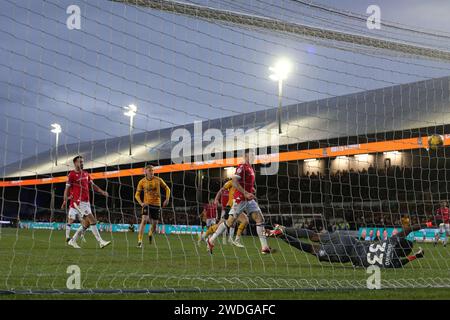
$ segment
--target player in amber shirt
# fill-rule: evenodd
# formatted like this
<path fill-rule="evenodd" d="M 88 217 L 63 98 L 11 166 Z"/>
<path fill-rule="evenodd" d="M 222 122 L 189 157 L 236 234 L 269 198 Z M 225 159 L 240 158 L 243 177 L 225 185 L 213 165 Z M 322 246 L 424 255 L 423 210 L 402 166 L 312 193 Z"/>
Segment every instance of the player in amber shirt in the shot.
<path fill-rule="evenodd" d="M 154 175 L 154 170 L 153 166 L 149 165 L 145 167 L 145 177 L 139 181 L 135 196 L 135 198 L 142 208 L 142 217 L 139 229 L 138 238 L 138 248 L 142 248 L 142 240 L 146 224 L 150 221 L 151 225 L 149 233 L 149 242 L 152 243 L 152 237 L 161 216 L 161 188 L 165 189 L 165 199 L 162 204 L 162 208 L 168 205 L 171 193 L 170 189 L 162 179 Z M 141 193 L 144 193 L 144 199 L 142 202 Z"/>

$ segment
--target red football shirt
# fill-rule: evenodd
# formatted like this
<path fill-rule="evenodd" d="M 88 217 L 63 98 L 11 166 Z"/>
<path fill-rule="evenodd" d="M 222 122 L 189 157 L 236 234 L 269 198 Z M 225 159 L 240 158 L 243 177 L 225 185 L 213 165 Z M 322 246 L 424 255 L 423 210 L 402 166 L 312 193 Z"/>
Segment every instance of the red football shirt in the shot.
<path fill-rule="evenodd" d="M 226 208 L 229 200 L 229 192 L 226 188 L 225 190 L 223 190 L 221 197 L 221 202 L 222 208 Z"/>
<path fill-rule="evenodd" d="M 255 176 L 254 170 L 250 164 L 245 163 L 240 165 L 239 166 L 236 170 L 236 171 L 235 175 L 239 177 L 238 181 L 241 186 L 242 186 L 244 190 L 250 193 L 254 193 L 255 189 L 254 190 Z M 236 203 L 238 203 L 245 200 L 245 198 L 243 194 L 238 190 L 236 190 L 234 194 L 234 198 L 236 201 Z"/>
<path fill-rule="evenodd" d="M 204 208 L 206 212 L 206 218 L 209 219 L 215 219 L 217 216 L 217 206 L 213 204 L 209 204 L 209 203 L 205 205 Z"/>
<path fill-rule="evenodd" d="M 74 209 L 74 201 L 78 205 L 82 202 L 90 202 L 90 190 L 91 180 L 90 176 L 87 172 L 82 170 L 81 172 L 71 171 L 68 176 L 67 184 L 70 188 L 71 202 L 70 207 Z"/>
<path fill-rule="evenodd" d="M 450 213 L 449 208 L 445 207 L 446 208 L 438 208 L 436 211 L 437 214 L 441 216 L 441 218 L 445 224 L 448 224 L 450 221 Z"/>

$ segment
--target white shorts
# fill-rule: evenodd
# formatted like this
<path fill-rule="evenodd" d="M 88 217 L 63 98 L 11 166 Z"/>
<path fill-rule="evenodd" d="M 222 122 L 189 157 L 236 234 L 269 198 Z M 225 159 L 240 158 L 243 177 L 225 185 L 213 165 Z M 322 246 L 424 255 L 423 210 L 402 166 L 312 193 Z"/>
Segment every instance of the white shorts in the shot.
<path fill-rule="evenodd" d="M 206 225 L 208 228 L 216 223 L 216 219 L 214 218 L 210 219 L 207 219 L 206 221 Z"/>
<path fill-rule="evenodd" d="M 439 225 L 439 229 L 440 233 L 442 233 L 446 232 L 448 235 L 450 232 L 450 224 L 448 223 L 442 223 Z"/>
<path fill-rule="evenodd" d="M 73 220 L 77 220 L 81 221 L 82 218 L 87 215 L 92 214 L 91 207 L 90 203 L 88 202 L 79 202 L 81 203 L 77 206 L 80 208 L 81 212 L 81 213 L 76 209 L 71 207 L 69 210 L 68 217 L 69 215 L 69 219 Z"/>
<path fill-rule="evenodd" d="M 260 212 L 261 214 L 261 211 L 258 204 L 255 200 L 252 200 L 248 201 L 241 201 L 239 204 L 235 202 L 234 201 L 233 206 L 230 211 L 229 214 L 234 216 L 237 217 L 242 213 L 245 211 L 246 213 L 250 214 L 254 212 Z"/>

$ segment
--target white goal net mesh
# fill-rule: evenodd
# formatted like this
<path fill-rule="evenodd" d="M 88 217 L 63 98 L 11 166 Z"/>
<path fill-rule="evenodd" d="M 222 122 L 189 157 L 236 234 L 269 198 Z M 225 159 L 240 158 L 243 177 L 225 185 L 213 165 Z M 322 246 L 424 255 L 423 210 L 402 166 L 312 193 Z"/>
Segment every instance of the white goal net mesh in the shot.
<path fill-rule="evenodd" d="M 450 254 L 447 248 L 450 164 L 446 159 L 450 142 L 450 32 L 422 29 L 387 21 L 378 29 L 367 29 L 367 16 L 302 1 L 243 1 L 213 0 L 182 2 L 141 0 L 119 1 L 11 0 L 0 0 L 0 174 L 0 292 L 110 291 L 263 290 L 367 288 L 377 259 L 397 267 L 380 269 L 381 288 L 450 286 Z M 230 230 L 217 237 L 212 254 L 208 252 L 206 241 L 223 222 L 219 221 L 224 205 L 210 204 L 227 181 L 231 180 L 249 147 L 255 154 L 255 197 L 263 217 L 271 254 L 262 254 L 261 223 L 246 209 L 250 224 L 236 223 L 231 239 L 235 242 L 239 231 L 241 247 L 230 241 Z M 70 204 L 62 206 L 66 182 L 77 154 L 84 158 L 84 168 L 95 184 L 109 195 L 90 191 L 90 204 L 102 239 L 112 243 L 101 249 L 91 226 L 77 242 L 81 249 L 75 249 L 67 243 L 66 235 L 73 237 L 81 222 L 76 219 L 66 232 Z M 160 189 L 162 208 L 150 242 L 150 223 L 138 237 L 143 211 L 135 196 L 147 165 L 169 186 L 170 198 Z M 286 78 L 272 73 L 280 56 L 290 71 Z M 400 239 L 397 235 L 411 227 L 420 226 Z M 205 219 L 217 212 L 214 223 Z M 395 254 L 386 252 L 391 243 Z M 144 187 L 139 197 L 150 191 Z"/>

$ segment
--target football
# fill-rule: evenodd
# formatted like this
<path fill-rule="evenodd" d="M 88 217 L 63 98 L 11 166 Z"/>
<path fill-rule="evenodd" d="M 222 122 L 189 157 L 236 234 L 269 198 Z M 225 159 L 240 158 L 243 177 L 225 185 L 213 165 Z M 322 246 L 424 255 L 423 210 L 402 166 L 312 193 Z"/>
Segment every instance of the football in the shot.
<path fill-rule="evenodd" d="M 440 135 L 435 134 L 431 136 L 430 136 L 428 140 L 428 143 L 429 149 L 433 150 L 437 150 L 439 148 L 443 146 L 444 140 L 442 136 Z"/>

